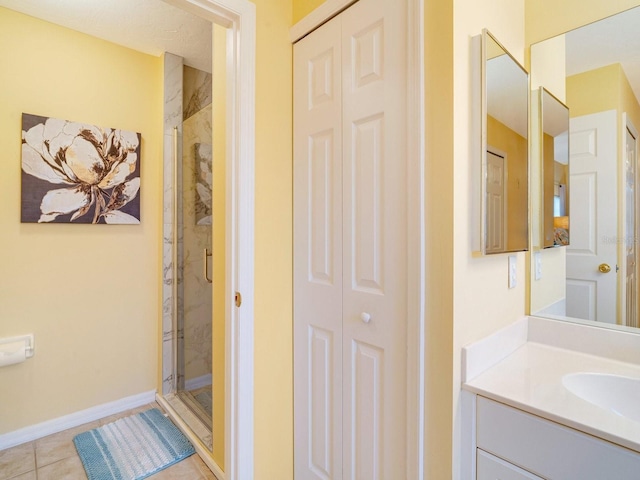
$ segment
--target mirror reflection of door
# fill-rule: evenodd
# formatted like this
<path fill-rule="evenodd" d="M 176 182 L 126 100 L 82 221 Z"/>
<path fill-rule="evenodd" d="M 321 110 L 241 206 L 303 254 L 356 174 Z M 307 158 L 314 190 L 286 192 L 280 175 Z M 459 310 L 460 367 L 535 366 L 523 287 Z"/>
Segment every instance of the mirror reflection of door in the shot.
<path fill-rule="evenodd" d="M 640 22 L 640 8 L 636 7 L 553 38 L 532 46 L 531 61 L 533 75 L 567 94 L 564 100 L 571 112 L 570 165 L 569 195 L 571 211 L 571 245 L 565 250 L 543 252 L 543 270 L 563 277 L 543 276 L 532 284 L 531 301 L 543 314 L 560 315 L 548 307 L 562 303 L 564 317 L 595 320 L 604 324 L 638 327 L 638 272 L 636 244 L 638 238 L 637 175 L 637 134 L 631 125 L 640 125 L 640 70 L 634 67 L 640 58 L 640 44 L 637 27 Z M 561 281 L 566 287 L 566 294 L 562 290 Z"/>
<path fill-rule="evenodd" d="M 486 199 L 487 210 L 486 251 L 488 253 L 504 252 L 506 243 L 506 196 L 507 161 L 504 154 L 499 153 L 490 147 L 486 152 L 487 158 Z"/>
<path fill-rule="evenodd" d="M 571 118 L 570 196 L 572 221 L 572 243 L 567 249 L 567 316 L 605 322 L 616 321 L 616 294 L 617 278 L 616 267 L 618 230 L 616 115 L 615 110 Z"/>

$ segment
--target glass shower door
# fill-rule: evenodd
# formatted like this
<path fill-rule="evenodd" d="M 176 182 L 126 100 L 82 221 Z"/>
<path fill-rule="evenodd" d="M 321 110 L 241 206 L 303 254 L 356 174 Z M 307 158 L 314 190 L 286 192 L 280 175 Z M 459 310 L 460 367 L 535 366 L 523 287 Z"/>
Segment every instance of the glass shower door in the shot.
<path fill-rule="evenodd" d="M 226 244 L 227 240 L 227 164 L 229 160 L 227 149 L 227 39 L 232 32 L 225 26 L 210 23 L 211 64 L 205 69 L 188 66 L 186 57 L 182 70 L 182 101 L 183 109 L 182 132 L 176 172 L 178 191 L 176 225 L 177 278 L 176 333 L 176 372 L 175 391 L 178 398 L 209 432 L 199 437 L 211 448 L 214 460 L 222 467 L 224 463 L 225 439 L 225 324 L 228 304 Z"/>
<path fill-rule="evenodd" d="M 212 77 L 211 73 L 185 65 L 183 69 L 183 118 L 181 180 L 182 204 L 181 211 L 182 221 L 180 228 L 182 238 L 179 262 L 182 278 L 179 297 L 182 301 L 178 311 L 178 393 L 184 402 L 208 428 L 212 429 L 212 332 L 213 300 L 212 289 L 213 277 L 212 212 L 213 184 Z"/>

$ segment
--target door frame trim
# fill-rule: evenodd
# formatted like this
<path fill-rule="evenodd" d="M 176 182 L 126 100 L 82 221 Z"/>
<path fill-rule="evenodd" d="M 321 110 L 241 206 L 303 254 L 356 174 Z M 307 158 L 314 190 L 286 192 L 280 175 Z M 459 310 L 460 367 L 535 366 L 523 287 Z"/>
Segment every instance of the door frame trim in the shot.
<path fill-rule="evenodd" d="M 508 219 L 507 211 L 508 197 L 507 181 L 508 175 L 508 160 L 506 152 L 491 145 L 487 144 L 485 155 L 489 153 L 495 156 L 501 157 L 503 160 L 503 179 L 502 183 L 503 189 L 503 197 L 502 222 L 503 226 L 502 231 L 502 240 L 503 250 L 491 253 L 504 253 L 508 252 L 507 243 Z M 486 253 L 487 247 L 487 229 L 485 226 L 483 239 L 484 245 L 484 250 Z M 483 177 L 483 182 L 488 182 L 488 170 Z M 484 201 L 486 206 L 487 201 L 486 197 L 487 191 L 486 193 L 487 186 L 485 185 Z M 483 223 L 486 225 L 487 221 L 486 220 L 487 213 L 485 208 Z M 488 162 L 487 158 L 484 162 Z"/>
<path fill-rule="evenodd" d="M 425 392 L 426 336 L 425 311 L 426 259 L 425 244 L 425 143 L 423 134 L 425 122 L 424 107 L 424 0 L 406 0 L 407 4 L 407 160 L 408 250 L 411 260 L 408 264 L 408 285 L 413 287 L 407 291 L 408 310 L 407 337 L 407 416 L 406 420 L 407 444 L 407 478 L 424 480 L 425 412 L 426 397 Z M 327 0 L 290 28 L 290 39 L 293 44 L 356 2 L 358 0 Z"/>
<path fill-rule="evenodd" d="M 620 180 L 618 187 L 621 193 L 619 197 L 619 208 L 621 213 L 619 217 L 620 223 L 619 231 L 623 240 L 619 243 L 618 262 L 621 272 L 617 285 L 620 316 L 620 324 L 626 326 L 626 290 L 627 264 L 625 247 L 626 241 L 626 236 L 630 233 L 625 231 L 627 205 L 625 192 L 626 178 L 626 171 L 625 164 L 627 148 L 627 129 L 636 138 L 635 171 L 635 201 L 634 238 L 638 238 L 639 224 L 639 217 L 638 206 L 639 200 L 638 189 L 639 185 L 638 158 L 638 131 L 629 116 L 626 112 L 622 112 L 621 133 L 622 148 L 620 148 L 621 158 L 619 163 L 620 169 L 618 173 Z M 636 303 L 638 299 L 638 266 L 636 261 Z M 638 251 L 636 247 L 636 260 L 638 257 Z"/>

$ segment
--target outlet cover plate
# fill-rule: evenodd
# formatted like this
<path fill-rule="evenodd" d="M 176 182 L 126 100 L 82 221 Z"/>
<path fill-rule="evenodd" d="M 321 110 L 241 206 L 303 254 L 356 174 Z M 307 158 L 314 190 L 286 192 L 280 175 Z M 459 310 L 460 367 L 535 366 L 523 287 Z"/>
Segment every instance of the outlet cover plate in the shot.
<path fill-rule="evenodd" d="M 534 279 L 539 281 L 542 277 L 542 263 L 541 252 L 536 252 L 532 255 L 534 255 Z"/>
<path fill-rule="evenodd" d="M 517 284 L 517 257 L 514 255 L 510 255 L 508 258 L 508 283 L 510 289 L 515 288 Z"/>

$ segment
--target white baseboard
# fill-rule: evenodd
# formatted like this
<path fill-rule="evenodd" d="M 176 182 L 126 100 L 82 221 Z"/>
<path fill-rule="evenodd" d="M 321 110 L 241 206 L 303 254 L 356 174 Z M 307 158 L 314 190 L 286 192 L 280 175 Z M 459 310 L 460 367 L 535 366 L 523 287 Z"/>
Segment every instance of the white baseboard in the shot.
<path fill-rule="evenodd" d="M 185 389 L 188 391 L 193 390 L 204 387 L 204 386 L 208 386 L 212 384 L 212 374 L 206 374 L 199 377 L 192 378 L 185 381 Z"/>
<path fill-rule="evenodd" d="M 27 427 L 0 435 L 0 451 L 8 448 L 28 442 L 99 419 L 127 410 L 151 403 L 155 401 L 156 390 L 152 390 L 93 407 Z"/>

